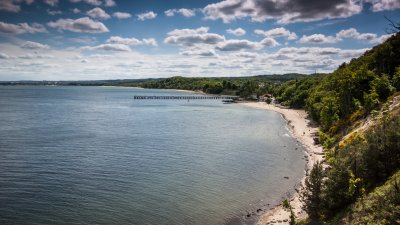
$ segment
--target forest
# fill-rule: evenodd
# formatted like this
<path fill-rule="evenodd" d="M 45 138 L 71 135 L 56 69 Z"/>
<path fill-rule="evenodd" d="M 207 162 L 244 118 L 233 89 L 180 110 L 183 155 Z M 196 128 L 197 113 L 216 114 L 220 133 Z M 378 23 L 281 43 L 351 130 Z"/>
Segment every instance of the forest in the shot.
<path fill-rule="evenodd" d="M 400 34 L 397 33 L 383 43 L 373 48 L 360 57 L 342 65 L 333 73 L 323 76 L 312 76 L 286 82 L 274 87 L 273 93 L 278 101 L 293 108 L 304 108 L 309 114 L 320 126 L 319 137 L 325 149 L 326 166 L 317 163 L 311 170 L 301 193 L 301 198 L 305 204 L 304 208 L 309 216 L 309 220 L 302 222 L 308 224 L 400 224 L 400 181 L 399 177 L 400 161 L 400 107 L 398 103 L 400 98 Z M 362 121 L 373 118 L 374 123 L 361 131 L 353 131 Z"/>

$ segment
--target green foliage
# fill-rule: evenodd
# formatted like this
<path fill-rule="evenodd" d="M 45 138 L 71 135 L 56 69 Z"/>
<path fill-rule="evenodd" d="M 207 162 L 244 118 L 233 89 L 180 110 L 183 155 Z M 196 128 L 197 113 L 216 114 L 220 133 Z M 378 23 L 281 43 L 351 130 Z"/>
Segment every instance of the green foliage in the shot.
<path fill-rule="evenodd" d="M 371 111 L 379 106 L 380 101 L 379 100 L 379 95 L 374 91 L 372 91 L 372 92 L 368 94 L 364 92 L 364 96 L 363 98 L 364 102 L 364 106 L 367 111 Z"/>
<path fill-rule="evenodd" d="M 252 98 L 250 97 L 255 94 L 258 87 L 257 83 L 254 81 L 250 81 L 252 80 L 248 81 L 247 81 L 241 85 L 238 91 L 239 96 L 244 98 L 248 99 Z"/>
<path fill-rule="evenodd" d="M 291 207 L 289 201 L 286 199 L 282 202 L 282 206 L 286 209 L 290 209 Z"/>
<path fill-rule="evenodd" d="M 348 116 L 361 109 L 367 114 L 378 107 L 380 103 L 385 101 L 394 92 L 395 88 L 400 89 L 400 34 L 396 34 L 390 38 L 384 43 L 375 47 L 359 58 L 351 60 L 349 64 L 343 64 L 335 71 L 331 75 L 324 76 L 322 80 L 309 87 L 308 97 L 304 101 L 303 105 L 313 119 L 319 122 L 323 131 L 327 131 L 340 120 L 346 120 Z M 302 90 L 294 85 L 294 81 L 290 81 L 283 85 L 289 86 L 283 91 L 279 89 L 275 92 L 277 100 L 282 99 L 286 101 L 289 96 L 294 99 L 292 94 Z M 339 129 L 333 129 L 337 132 Z M 346 125 L 347 123 L 341 123 Z"/>
<path fill-rule="evenodd" d="M 389 116 L 384 118 L 379 125 L 368 131 L 366 134 L 367 143 L 361 150 L 363 154 L 362 160 L 365 167 L 363 170 L 363 175 L 365 178 L 367 187 L 372 187 L 376 183 L 382 182 L 388 177 L 393 174 L 393 172 L 400 168 L 400 115 L 395 115 L 393 116 Z"/>
<path fill-rule="evenodd" d="M 288 106 L 292 108 L 303 108 L 305 105 L 305 101 L 308 97 L 311 90 L 310 89 L 321 81 L 321 76 L 317 75 L 311 75 L 313 76 L 305 77 L 300 79 L 292 80 L 276 86 L 273 92 L 276 97 L 276 100 L 282 104 Z"/>
<path fill-rule="evenodd" d="M 400 223 L 400 171 L 399 171 L 391 177 L 385 184 L 375 189 L 369 194 L 363 198 L 359 199 L 356 203 L 352 205 L 342 218 L 338 221 L 333 222 L 332 224 L 350 224 L 354 225 L 373 224 L 387 225 L 398 224 Z"/>
<path fill-rule="evenodd" d="M 290 219 L 289 224 L 291 225 L 295 225 L 296 223 L 295 219 L 295 215 L 289 201 L 286 198 L 282 203 L 282 205 L 284 208 L 289 210 L 290 212 Z"/>
<path fill-rule="evenodd" d="M 327 159 L 329 163 L 329 169 L 325 172 L 326 177 L 320 178 L 322 187 L 312 188 L 322 192 L 314 192 L 316 196 L 322 196 L 318 199 L 313 201 L 305 201 L 306 207 L 317 211 L 312 213 L 314 217 L 318 215 L 326 221 L 332 220 L 338 212 L 340 212 L 358 199 L 366 195 L 376 187 L 380 185 L 397 171 L 400 169 L 400 107 L 396 107 L 393 111 L 382 118 L 379 123 L 371 127 L 363 134 L 353 133 L 345 140 L 339 143 L 337 147 L 329 152 Z M 391 197 L 384 201 L 399 201 Z M 312 186 L 309 181 L 305 187 Z M 320 132 L 320 136 L 324 137 L 324 133 Z M 311 178 L 311 174 L 308 180 L 318 180 Z M 307 199 L 316 199 L 310 197 Z M 329 139 L 329 137 L 324 138 Z"/>
<path fill-rule="evenodd" d="M 400 67 L 399 65 L 396 69 L 396 71 L 394 75 L 393 76 L 393 80 L 392 78 L 393 83 L 393 87 L 396 88 L 397 91 L 400 91 Z"/>
<path fill-rule="evenodd" d="M 361 178 L 354 177 L 356 176 L 351 172 L 350 171 L 349 185 L 348 192 L 349 196 L 355 196 L 357 192 L 358 193 L 361 188 L 360 189 Z"/>
<path fill-rule="evenodd" d="M 206 93 L 213 94 L 218 94 L 223 93 L 221 92 L 225 89 L 223 89 L 223 85 L 221 83 L 218 82 L 214 83 L 208 84 L 210 83 L 208 83 L 203 86 L 202 91 Z"/>
<path fill-rule="evenodd" d="M 113 85 L 126 86 L 131 86 L 158 89 L 178 89 L 198 91 L 202 91 L 209 94 L 239 95 L 244 98 L 248 99 L 254 95 L 260 96 L 267 93 L 271 93 L 275 85 L 288 80 L 304 77 L 304 75 L 296 74 L 286 74 L 282 75 L 267 75 L 248 77 L 238 77 L 216 78 L 204 78 L 196 77 L 192 78 L 186 77 L 176 77 L 157 79 L 142 80 L 134 82 L 122 82 Z"/>
<path fill-rule="evenodd" d="M 329 218 L 335 215 L 336 213 L 341 211 L 343 207 L 351 203 L 352 201 L 352 196 L 348 193 L 349 185 L 349 178 L 350 180 L 349 171 L 349 167 L 344 159 L 339 158 L 334 160 L 330 165 L 332 167 L 327 172 L 327 177 L 330 179 L 326 179 L 324 186 L 322 207 L 320 209 L 320 213 L 324 214 L 324 218 Z"/>
<path fill-rule="evenodd" d="M 308 177 L 306 177 L 304 186 L 299 194 L 300 200 L 303 204 L 303 209 L 308 213 L 309 217 L 312 221 L 318 221 L 321 219 L 321 215 L 320 211 L 323 205 L 323 198 L 322 193 L 324 173 L 322 165 L 319 161 L 315 163 Z"/>
<path fill-rule="evenodd" d="M 382 100 L 386 100 L 394 91 L 390 81 L 387 75 L 385 74 L 383 74 L 379 77 L 375 77 L 375 78 L 371 83 L 372 91 L 376 92 L 380 99 Z"/>

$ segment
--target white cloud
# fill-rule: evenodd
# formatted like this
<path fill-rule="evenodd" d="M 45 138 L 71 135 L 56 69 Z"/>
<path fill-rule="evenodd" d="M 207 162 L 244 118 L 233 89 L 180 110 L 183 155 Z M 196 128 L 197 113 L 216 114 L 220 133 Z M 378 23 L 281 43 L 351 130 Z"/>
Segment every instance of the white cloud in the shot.
<path fill-rule="evenodd" d="M 181 52 L 180 54 L 184 56 L 192 56 L 209 57 L 214 57 L 218 56 L 214 49 L 201 49 L 199 50 L 189 50 Z"/>
<path fill-rule="evenodd" d="M 199 27 L 201 28 L 193 29 L 176 29 L 168 33 L 166 38 L 164 39 L 164 43 L 170 44 L 174 44 L 184 46 L 193 46 L 199 44 L 205 44 L 212 45 L 216 44 L 225 40 L 226 39 L 222 36 L 214 33 L 208 33 L 209 28 L 207 27 Z"/>
<path fill-rule="evenodd" d="M 131 51 L 130 47 L 128 45 L 122 44 L 100 44 L 102 45 L 94 46 L 86 46 L 81 49 L 86 50 L 99 50 L 110 51 L 123 52 L 127 52 Z"/>
<path fill-rule="evenodd" d="M 143 45 L 156 46 L 158 45 L 156 40 L 153 38 L 146 38 L 141 40 L 134 38 L 125 38 L 117 36 L 111 36 L 107 41 L 107 43 L 115 43 L 127 45 L 132 46 Z"/>
<path fill-rule="evenodd" d="M 105 6 L 108 7 L 112 7 L 116 6 L 116 4 L 114 0 L 105 0 Z"/>
<path fill-rule="evenodd" d="M 36 52 L 34 53 L 36 54 L 27 53 L 29 54 L 19 55 L 18 58 L 21 59 L 51 59 L 55 57 L 52 55 L 44 54 L 40 54 Z"/>
<path fill-rule="evenodd" d="M 91 33 L 100 33 L 109 32 L 108 28 L 102 23 L 97 21 L 93 21 L 93 20 L 87 17 L 82 17 L 84 18 L 74 19 L 59 19 L 56 21 L 47 23 L 48 26 L 60 30 L 66 30 L 74 32 Z"/>
<path fill-rule="evenodd" d="M 272 47 L 280 45 L 277 41 L 272 38 L 266 38 L 260 41 L 261 42 L 256 42 L 244 39 L 239 40 L 235 39 L 226 40 L 225 37 L 215 33 L 209 33 L 209 27 L 201 27 L 196 29 L 176 29 L 168 33 L 166 38 L 164 39 L 164 43 L 177 45 L 182 46 L 186 48 L 184 52 L 187 55 L 200 55 L 199 52 L 207 54 L 210 46 L 216 50 L 223 51 L 231 51 L 254 50 L 259 50 L 265 47 Z"/>
<path fill-rule="evenodd" d="M 20 11 L 20 9 L 21 9 L 19 4 L 18 3 L 18 2 L 11 0 L 3 0 L 1 1 L 0 2 L 0 11 L 4 11 L 13 12 L 15 13 Z"/>
<path fill-rule="evenodd" d="M 23 55 L 19 55 L 18 58 L 21 59 L 33 59 L 37 57 L 32 54 L 25 54 Z"/>
<path fill-rule="evenodd" d="M 142 43 L 143 42 L 135 38 L 124 38 L 117 36 L 111 36 L 107 41 L 107 43 L 115 43 L 127 45 L 132 46 L 141 45 Z"/>
<path fill-rule="evenodd" d="M 137 15 L 138 19 L 138 20 L 142 21 L 150 19 L 155 19 L 157 17 L 157 13 L 152 12 L 154 11 L 150 11 L 145 13 L 139 14 Z"/>
<path fill-rule="evenodd" d="M 303 36 L 299 41 L 299 43 L 305 43 L 322 44 L 335 43 L 339 40 L 332 36 L 326 36 L 323 34 L 313 34 L 308 36 L 307 35 L 303 35 Z"/>
<path fill-rule="evenodd" d="M 315 56 L 320 55 L 335 55 L 339 53 L 340 49 L 338 48 L 327 47 L 323 48 L 317 47 L 285 47 L 280 49 L 276 52 L 279 54 L 285 55 L 292 54 L 296 54 L 300 55 L 311 54 Z"/>
<path fill-rule="evenodd" d="M 171 17 L 175 15 L 175 10 L 177 9 L 171 9 L 164 11 L 164 13 L 166 16 Z"/>
<path fill-rule="evenodd" d="M 191 9 L 182 8 L 180 9 L 171 9 L 167 10 L 164 12 L 166 16 L 174 16 L 176 14 L 180 14 L 185 17 L 192 17 L 196 15 L 195 11 Z"/>
<path fill-rule="evenodd" d="M 339 31 L 336 35 L 336 37 L 340 39 L 347 38 L 351 38 L 356 39 L 361 34 L 354 28 L 350 28 L 348 29 Z"/>
<path fill-rule="evenodd" d="M 74 3 L 83 2 L 90 5 L 99 6 L 102 4 L 101 0 L 70 0 L 70 2 Z"/>
<path fill-rule="evenodd" d="M 54 15 L 52 16 L 57 15 L 63 14 L 62 13 L 62 11 L 58 10 L 53 10 L 47 9 L 47 13 L 50 15 Z"/>
<path fill-rule="evenodd" d="M 384 34 L 386 35 L 381 35 L 381 36 L 376 38 L 374 41 L 376 41 L 373 43 L 381 43 L 385 41 L 390 37 L 394 35 L 395 34 Z"/>
<path fill-rule="evenodd" d="M 49 46 L 45 44 L 43 44 L 36 42 L 28 41 L 24 43 L 21 47 L 21 48 L 34 50 L 41 49 L 49 49 Z"/>
<path fill-rule="evenodd" d="M 58 0 L 43 0 L 44 2 L 45 3 L 49 5 L 54 7 L 55 6 L 58 4 Z"/>
<path fill-rule="evenodd" d="M 260 44 L 262 44 L 264 46 L 269 47 L 273 47 L 281 45 L 274 39 L 272 38 L 266 38 L 264 39 L 261 41 L 260 40 Z"/>
<path fill-rule="evenodd" d="M 32 79 L 55 80 L 83 80 L 130 78 L 140 78 L 159 77 L 182 76 L 227 76 L 239 76 L 293 72 L 303 73 L 330 72 L 344 62 L 363 53 L 366 49 L 312 48 L 282 48 L 278 50 L 262 52 L 247 51 L 243 49 L 235 51 L 218 51 L 214 45 L 202 45 L 182 48 L 179 54 L 143 54 L 137 51 L 131 51 L 128 45 L 119 46 L 115 44 L 99 45 L 88 46 L 84 48 L 52 49 L 51 55 L 37 54 L 33 51 L 28 51 L 15 44 L 0 43 L 1 53 L 6 55 L 3 60 L 0 69 L 0 80 Z"/>
<path fill-rule="evenodd" d="M 287 48 L 282 48 L 278 50 L 275 54 L 269 56 L 270 58 L 283 60 L 301 62 L 304 58 L 304 61 L 317 61 L 321 59 L 325 59 L 336 60 L 336 64 L 340 64 L 344 61 L 348 60 L 352 58 L 358 57 L 365 53 L 369 48 L 357 49 L 344 49 L 328 47 L 323 48 L 315 47 L 302 47 L 298 48 L 294 47 L 285 47 Z"/>
<path fill-rule="evenodd" d="M 388 34 L 386 34 L 379 36 L 377 34 L 373 33 L 361 33 L 354 28 L 350 28 L 348 29 L 343 30 L 339 31 L 336 35 L 336 37 L 338 40 L 349 39 L 353 39 L 357 40 L 364 41 L 374 44 L 378 44 L 383 42 L 392 35 Z"/>
<path fill-rule="evenodd" d="M 0 11 L 4 11 L 13 12 L 15 13 L 20 11 L 21 9 L 20 3 L 24 3 L 29 5 L 32 4 L 34 0 L 1 0 L 0 3 Z M 51 0 L 49 1 L 52 2 Z M 56 0 L 52 0 L 54 1 Z M 46 3 L 46 0 L 45 1 Z"/>
<path fill-rule="evenodd" d="M 0 20 L 0 33 L 6 34 L 17 35 L 27 33 L 32 33 L 30 34 L 37 33 L 43 33 L 47 32 L 46 28 L 42 25 L 37 23 L 33 23 L 29 25 L 28 23 L 24 23 L 14 24 L 2 22 Z"/>
<path fill-rule="evenodd" d="M 256 53 L 252 52 L 236 52 L 238 53 L 233 53 L 233 57 L 234 56 L 242 58 L 255 58 L 260 57 L 260 55 Z"/>
<path fill-rule="evenodd" d="M 207 5 L 203 10 L 206 19 L 216 20 L 221 19 L 224 23 L 228 23 L 234 20 L 246 18 L 249 18 L 253 21 L 262 22 L 268 19 L 273 19 L 283 24 L 297 22 L 305 22 L 336 18 L 346 18 L 359 13 L 362 11 L 362 2 L 354 0 L 334 0 L 319 2 L 297 0 L 286 1 L 266 0 L 225 0 L 217 3 Z"/>
<path fill-rule="evenodd" d="M 102 9 L 98 7 L 94 8 L 86 12 L 86 16 L 87 15 L 93 18 L 94 19 L 101 19 L 105 20 L 110 18 L 110 15 L 108 14 Z"/>
<path fill-rule="evenodd" d="M 0 59 L 9 59 L 10 57 L 10 56 L 4 53 L 0 53 Z"/>
<path fill-rule="evenodd" d="M 254 30 L 255 33 L 267 37 L 275 38 L 276 37 L 287 37 L 288 40 L 295 40 L 297 39 L 297 35 L 295 32 L 291 32 L 288 30 L 282 27 L 278 27 L 280 28 L 276 28 L 269 30 L 266 31 L 258 29 Z"/>
<path fill-rule="evenodd" d="M 257 42 L 253 42 L 248 40 L 226 40 L 228 41 L 221 42 L 216 48 L 221 51 L 231 51 L 250 50 L 261 49 L 262 47 L 262 45 L 261 44 Z"/>
<path fill-rule="evenodd" d="M 114 12 L 113 14 L 113 18 L 114 17 L 118 19 L 126 19 L 131 18 L 132 15 L 130 13 L 122 12 Z"/>
<path fill-rule="evenodd" d="M 400 8 L 400 1 L 398 0 L 366 0 L 366 2 L 368 2 L 372 4 L 372 8 L 371 6 L 372 11 L 376 12 L 380 11 L 389 10 L 395 10 Z"/>
<path fill-rule="evenodd" d="M 77 14 L 81 12 L 78 8 L 74 8 L 73 10 L 72 8 L 72 12 L 75 14 Z"/>
<path fill-rule="evenodd" d="M 363 33 L 362 35 L 361 33 L 357 39 L 367 41 L 372 41 L 377 38 L 377 34 L 371 33 Z"/>
<path fill-rule="evenodd" d="M 242 36 L 246 34 L 246 31 L 243 29 L 239 27 L 239 28 L 232 30 L 234 29 L 229 29 L 225 30 L 228 32 L 226 33 L 232 34 L 236 36 Z"/>
<path fill-rule="evenodd" d="M 153 38 L 145 38 L 143 40 L 142 38 L 142 42 L 146 45 L 153 46 L 158 46 L 158 45 L 157 41 Z"/>
<path fill-rule="evenodd" d="M 344 58 L 355 58 L 360 56 L 366 52 L 366 51 L 370 49 L 366 48 L 364 49 L 359 49 L 345 50 L 341 50 L 339 51 L 339 55 Z"/>

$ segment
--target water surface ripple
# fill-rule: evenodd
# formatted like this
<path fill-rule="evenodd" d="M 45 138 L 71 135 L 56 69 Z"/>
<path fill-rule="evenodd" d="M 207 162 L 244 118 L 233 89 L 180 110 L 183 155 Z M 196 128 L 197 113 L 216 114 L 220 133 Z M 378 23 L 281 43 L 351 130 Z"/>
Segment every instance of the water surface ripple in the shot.
<path fill-rule="evenodd" d="M 222 224 L 236 215 L 246 223 L 245 214 L 279 201 L 289 188 L 293 187 L 303 174 L 304 165 L 302 147 L 288 135 L 285 122 L 279 114 L 235 105 L 225 105 L 215 100 L 194 100 L 190 101 L 176 100 L 133 100 L 133 95 L 193 95 L 189 93 L 164 90 L 146 90 L 130 88 L 96 87 L 45 87 L 16 86 L 0 88 L 0 224 L 85 224 L 190 225 L 211 225 Z"/>

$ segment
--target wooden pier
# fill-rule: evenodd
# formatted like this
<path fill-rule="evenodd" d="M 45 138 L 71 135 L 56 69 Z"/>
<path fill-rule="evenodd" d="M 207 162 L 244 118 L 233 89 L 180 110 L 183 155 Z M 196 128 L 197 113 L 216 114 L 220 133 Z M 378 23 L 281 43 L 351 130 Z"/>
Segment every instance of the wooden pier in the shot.
<path fill-rule="evenodd" d="M 197 95 L 190 95 L 184 96 L 186 95 L 176 96 L 166 96 L 161 95 L 157 96 L 134 96 L 134 99 L 141 100 L 235 100 L 239 98 L 236 96 L 211 96 L 203 95 L 205 96 Z"/>

